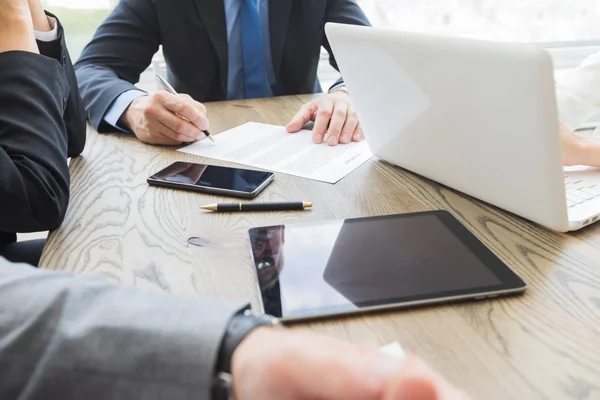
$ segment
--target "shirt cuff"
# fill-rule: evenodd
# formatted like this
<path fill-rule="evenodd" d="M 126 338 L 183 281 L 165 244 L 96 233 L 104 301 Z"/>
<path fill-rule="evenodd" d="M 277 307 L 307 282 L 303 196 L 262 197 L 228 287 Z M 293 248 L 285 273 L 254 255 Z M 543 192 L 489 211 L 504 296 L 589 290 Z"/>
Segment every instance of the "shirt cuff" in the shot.
<path fill-rule="evenodd" d="M 344 81 L 333 86 L 329 89 L 328 93 L 331 93 L 335 91 L 341 89 L 345 89 L 346 87 L 346 83 L 345 85 Z"/>
<path fill-rule="evenodd" d="M 137 98 L 142 96 L 146 96 L 148 94 L 140 90 L 132 89 L 121 94 L 116 99 L 109 108 L 104 117 L 104 122 L 117 129 L 123 132 L 131 133 L 131 131 L 127 129 L 120 126 L 118 122 L 131 103 Z"/>
<path fill-rule="evenodd" d="M 58 33 L 58 24 L 56 19 L 48 16 L 48 20 L 52 30 L 47 32 L 35 31 L 35 39 L 44 42 L 51 42 L 57 40 L 59 36 Z"/>

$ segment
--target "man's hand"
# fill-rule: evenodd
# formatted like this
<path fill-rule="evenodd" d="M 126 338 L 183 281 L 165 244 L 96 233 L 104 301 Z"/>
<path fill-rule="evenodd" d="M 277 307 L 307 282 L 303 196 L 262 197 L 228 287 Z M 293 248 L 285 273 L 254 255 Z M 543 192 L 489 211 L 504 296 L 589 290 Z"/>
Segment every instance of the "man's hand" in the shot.
<path fill-rule="evenodd" d="M 48 32 L 52 30 L 52 26 L 51 26 L 42 6 L 40 0 L 27 0 L 29 7 L 33 23 L 34 30 L 41 32 Z"/>
<path fill-rule="evenodd" d="M 573 132 L 561 124 L 560 127 L 560 133 L 562 145 L 563 157 L 563 165 L 567 166 L 578 165 L 585 165 L 589 166 L 600 167 L 600 139 L 595 137 L 587 137 Z"/>
<path fill-rule="evenodd" d="M 165 145 L 178 145 L 199 140 L 206 137 L 202 131 L 208 129 L 209 125 L 204 105 L 195 101 L 190 96 L 182 94 L 178 96 L 162 91 L 151 95 L 139 97 L 134 100 L 121 118 L 121 123 L 133 131 L 140 141 L 150 144 Z"/>
<path fill-rule="evenodd" d="M 287 131 L 290 133 L 298 132 L 306 124 L 310 121 L 314 121 L 313 134 L 313 141 L 320 144 L 324 141 L 333 147 L 339 143 L 346 144 L 352 141 L 361 141 L 364 136 L 357 114 L 352 105 L 349 95 L 345 91 L 338 90 L 305 104 L 286 127 Z"/>
<path fill-rule="evenodd" d="M 31 14 L 27 0 L 0 0 L 0 53 L 13 50 L 27 51 L 35 53 L 39 53 L 35 38 Z"/>
<path fill-rule="evenodd" d="M 264 400 L 278 399 L 295 400 L 347 400 L 466 400 L 468 396 L 453 387 L 418 358 L 409 356 L 402 361 L 381 353 L 375 346 L 355 346 L 343 341 L 309 332 L 287 331 L 283 329 L 258 328 L 245 338 L 234 353 L 232 361 L 233 383 L 236 399 L 241 400 L 259 399 Z"/>

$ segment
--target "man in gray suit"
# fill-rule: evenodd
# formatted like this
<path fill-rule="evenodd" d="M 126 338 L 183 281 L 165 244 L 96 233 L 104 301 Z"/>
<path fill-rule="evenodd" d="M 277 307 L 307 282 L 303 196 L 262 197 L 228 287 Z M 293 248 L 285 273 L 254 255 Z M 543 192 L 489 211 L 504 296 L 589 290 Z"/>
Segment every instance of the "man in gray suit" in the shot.
<path fill-rule="evenodd" d="M 338 68 L 324 32 L 326 22 L 368 25 L 368 20 L 355 0 L 178 0 L 121 0 L 114 11 L 100 27 L 75 66 L 81 92 L 90 122 L 100 132 L 120 130 L 131 131 L 144 143 L 174 145 L 205 138 L 202 130 L 209 129 L 206 109 L 200 102 L 314 93 L 322 92 L 316 74 L 322 46 L 329 52 L 331 66 Z M 307 121 L 314 120 L 313 140 L 318 143 L 325 141 L 331 145 L 362 140 L 363 132 L 341 79 L 329 89 L 329 93 L 305 105 L 287 127 L 289 132 L 297 132 Z M 160 46 L 162 47 L 168 70 L 168 79 L 179 93 L 187 93 L 179 97 L 164 91 L 149 95 L 134 86 Z"/>
<path fill-rule="evenodd" d="M 410 356 L 403 360 L 390 357 L 369 346 L 358 346 L 310 332 L 290 331 L 272 326 L 270 318 L 245 312 L 246 304 L 232 302 L 188 299 L 157 291 L 144 291 L 131 287 L 115 285 L 98 276 L 37 270 L 26 265 L 11 264 L 0 257 L 0 400 L 22 399 L 101 400 L 121 399 L 210 400 L 230 399 L 233 394 L 237 400 L 301 399 L 340 400 L 465 400 L 466 396 L 451 386 L 416 357 Z"/>

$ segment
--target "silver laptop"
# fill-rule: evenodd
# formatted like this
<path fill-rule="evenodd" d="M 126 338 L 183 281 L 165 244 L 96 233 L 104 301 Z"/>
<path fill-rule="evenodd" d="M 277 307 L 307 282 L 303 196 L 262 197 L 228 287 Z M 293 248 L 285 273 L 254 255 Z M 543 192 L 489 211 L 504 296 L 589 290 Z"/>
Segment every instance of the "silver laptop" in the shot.
<path fill-rule="evenodd" d="M 563 169 L 553 74 L 552 60 L 547 52 L 534 45 L 500 43 L 327 23 L 326 32 L 364 128 L 368 143 L 377 157 L 557 231 L 577 230 L 600 219 L 600 171 L 589 168 Z"/>

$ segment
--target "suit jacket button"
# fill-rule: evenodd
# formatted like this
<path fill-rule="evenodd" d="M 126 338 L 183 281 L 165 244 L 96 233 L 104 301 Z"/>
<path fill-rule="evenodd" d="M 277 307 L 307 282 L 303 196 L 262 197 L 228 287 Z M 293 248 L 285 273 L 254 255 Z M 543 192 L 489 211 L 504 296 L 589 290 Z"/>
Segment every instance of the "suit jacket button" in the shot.
<path fill-rule="evenodd" d="M 62 58 L 62 66 L 65 67 L 66 65 L 66 55 L 63 55 Z"/>

